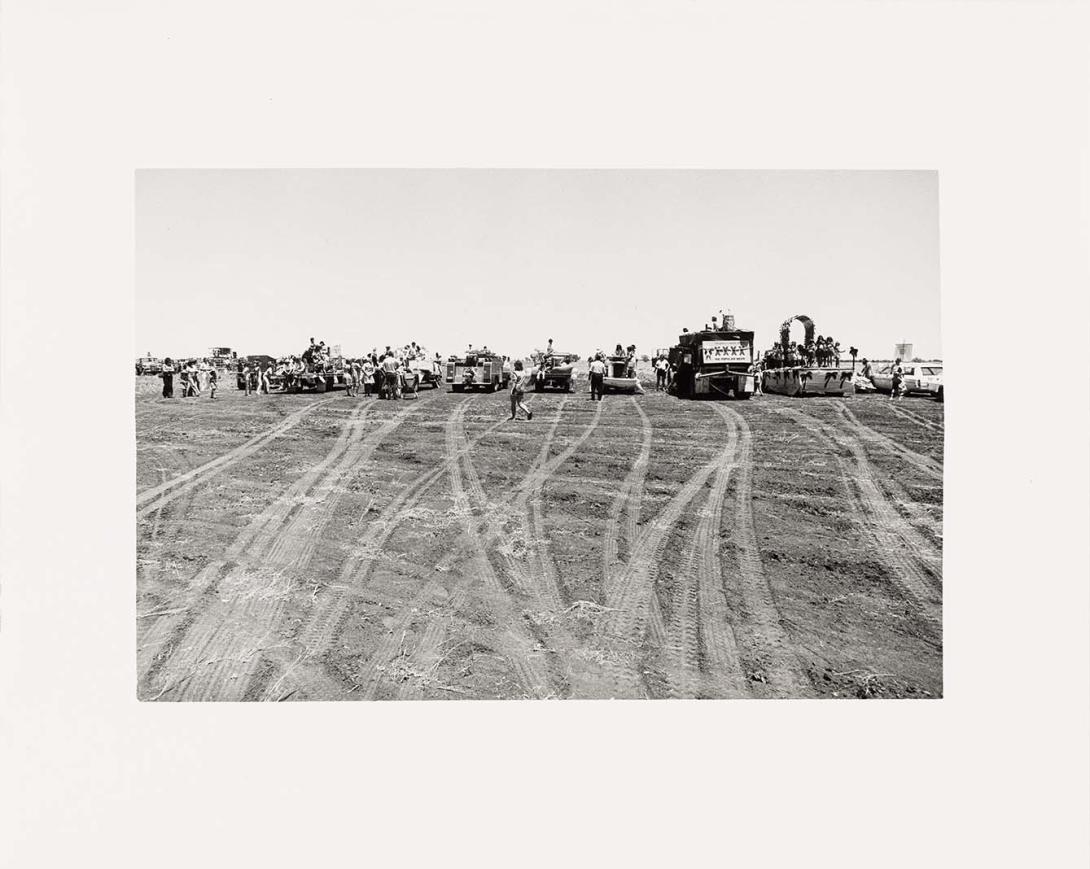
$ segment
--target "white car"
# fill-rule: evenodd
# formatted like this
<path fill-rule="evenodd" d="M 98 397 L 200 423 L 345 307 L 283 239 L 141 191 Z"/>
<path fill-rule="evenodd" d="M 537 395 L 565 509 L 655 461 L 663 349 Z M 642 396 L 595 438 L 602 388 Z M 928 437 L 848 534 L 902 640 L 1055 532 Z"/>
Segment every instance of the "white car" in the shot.
<path fill-rule="evenodd" d="M 941 394 L 943 365 L 910 363 L 901 365 L 904 374 L 903 387 L 906 393 L 919 392 L 937 396 Z M 870 379 L 878 391 L 892 392 L 892 365 L 887 365 L 872 373 Z"/>

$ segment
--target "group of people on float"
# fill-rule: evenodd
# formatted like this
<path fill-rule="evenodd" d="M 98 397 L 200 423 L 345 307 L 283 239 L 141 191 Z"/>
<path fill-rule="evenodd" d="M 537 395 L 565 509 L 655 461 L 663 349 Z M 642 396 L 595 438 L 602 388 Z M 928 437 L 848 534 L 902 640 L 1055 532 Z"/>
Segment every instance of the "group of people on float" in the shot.
<path fill-rule="evenodd" d="M 800 344 L 792 341 L 786 345 L 778 342 L 762 355 L 761 368 L 818 367 L 834 367 L 840 365 L 840 343 L 831 337 L 819 336 L 812 341 Z"/>

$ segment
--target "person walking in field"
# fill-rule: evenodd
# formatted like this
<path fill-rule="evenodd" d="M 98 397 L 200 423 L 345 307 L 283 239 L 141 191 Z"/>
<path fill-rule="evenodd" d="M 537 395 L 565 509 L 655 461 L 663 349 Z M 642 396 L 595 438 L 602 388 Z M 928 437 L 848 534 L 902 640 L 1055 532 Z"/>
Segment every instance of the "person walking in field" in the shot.
<path fill-rule="evenodd" d="M 606 373 L 606 366 L 604 362 L 601 358 L 595 358 L 590 365 L 590 383 L 592 396 L 591 400 L 602 400 L 604 377 Z"/>
<path fill-rule="evenodd" d="M 186 366 L 186 371 L 188 383 L 187 396 L 196 397 L 200 397 L 201 389 L 198 376 L 198 370 L 195 360 L 190 360 Z"/>
<path fill-rule="evenodd" d="M 259 376 L 259 387 L 258 392 L 268 395 L 270 392 L 271 385 L 270 374 L 272 368 L 271 364 L 266 364 L 261 366 Z"/>
<path fill-rule="evenodd" d="M 522 360 L 516 360 L 512 374 L 511 403 L 511 413 L 510 420 L 517 420 L 517 410 L 522 409 L 526 414 L 527 420 L 532 420 L 534 413 L 523 403 L 523 399 L 528 378 L 525 372 Z"/>
<path fill-rule="evenodd" d="M 175 371 L 172 359 L 168 356 L 164 361 L 161 376 L 163 383 L 162 398 L 173 398 L 173 380 Z"/>

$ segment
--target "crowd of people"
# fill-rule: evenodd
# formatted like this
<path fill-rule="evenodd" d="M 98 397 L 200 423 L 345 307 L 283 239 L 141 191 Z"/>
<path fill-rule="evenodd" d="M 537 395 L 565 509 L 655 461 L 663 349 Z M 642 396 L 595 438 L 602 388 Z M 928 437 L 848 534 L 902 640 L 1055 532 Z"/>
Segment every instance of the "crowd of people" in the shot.
<path fill-rule="evenodd" d="M 282 357 L 278 360 L 242 357 L 232 367 L 240 388 L 248 395 L 269 393 L 278 387 L 287 390 L 313 384 L 317 377 L 332 377 L 344 384 L 348 395 L 381 395 L 399 398 L 406 390 L 415 390 L 426 371 L 436 378 L 441 377 L 442 360 L 438 353 L 429 361 L 425 349 L 414 341 L 396 349 L 387 344 L 382 352 L 373 347 L 370 353 L 356 358 L 345 358 L 334 354 L 325 342 L 311 338 L 309 344 L 301 353 Z M 179 381 L 182 397 L 198 397 L 207 392 L 213 399 L 218 385 L 218 371 L 209 359 L 192 359 L 176 362 L 169 357 L 164 360 L 161 374 L 164 398 L 175 398 L 175 376 Z"/>
<path fill-rule="evenodd" d="M 159 375 L 163 381 L 163 398 L 174 398 L 174 379 L 177 375 L 183 397 L 197 397 L 207 390 L 210 398 L 215 398 L 218 385 L 218 374 L 216 369 L 207 358 L 199 360 L 193 359 L 175 362 L 172 358 L 166 357 Z"/>
<path fill-rule="evenodd" d="M 840 343 L 831 337 L 819 336 L 812 341 L 801 343 L 791 342 L 786 345 L 778 341 L 762 355 L 761 363 L 763 368 L 818 367 L 832 367 L 840 365 Z"/>

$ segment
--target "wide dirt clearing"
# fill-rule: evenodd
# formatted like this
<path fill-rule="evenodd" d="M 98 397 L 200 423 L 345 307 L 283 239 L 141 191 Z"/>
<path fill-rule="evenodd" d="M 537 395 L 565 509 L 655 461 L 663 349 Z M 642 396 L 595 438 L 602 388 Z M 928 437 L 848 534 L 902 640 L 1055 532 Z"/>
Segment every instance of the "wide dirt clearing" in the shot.
<path fill-rule="evenodd" d="M 331 394 L 251 396 L 226 388 L 215 399 L 158 399 L 159 380 L 136 378 L 138 696 L 147 700 L 293 700 L 587 698 L 939 697 L 942 693 L 943 406 L 927 399 L 758 397 L 746 402 L 685 402 L 656 393 L 591 402 L 587 393 L 532 395 L 533 421 L 507 422 L 508 396 L 422 391 L 417 399 L 393 402 Z"/>

